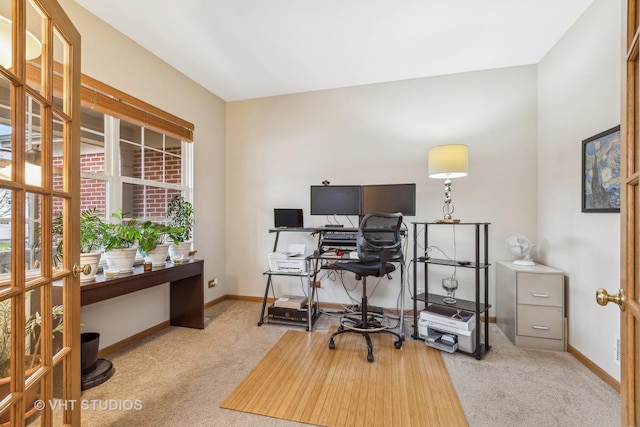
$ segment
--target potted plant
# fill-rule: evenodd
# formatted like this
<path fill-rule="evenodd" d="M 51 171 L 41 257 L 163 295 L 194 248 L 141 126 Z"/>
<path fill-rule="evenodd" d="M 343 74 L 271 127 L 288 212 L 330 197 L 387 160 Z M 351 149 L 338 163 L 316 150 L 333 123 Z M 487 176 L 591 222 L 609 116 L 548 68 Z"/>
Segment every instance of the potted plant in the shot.
<path fill-rule="evenodd" d="M 180 262 L 188 257 L 191 250 L 191 243 L 194 220 L 193 205 L 181 195 L 177 195 L 172 198 L 168 204 L 166 215 L 169 221 L 169 225 L 179 231 L 170 232 L 169 236 L 173 242 L 170 247 L 169 251 L 171 258 L 174 262 Z"/>
<path fill-rule="evenodd" d="M 102 240 L 102 246 L 105 252 L 105 257 L 110 271 L 116 271 L 119 273 L 132 273 L 137 249 L 136 245 L 140 237 L 140 228 L 138 227 L 136 219 L 126 219 L 124 213 L 121 209 L 116 212 L 111 214 L 111 217 L 117 221 L 105 224 L 105 230 Z"/>
<path fill-rule="evenodd" d="M 155 267 L 164 266 L 170 246 L 167 242 L 169 234 L 181 233 L 181 229 L 149 220 L 146 220 L 139 224 L 140 232 L 140 237 L 138 241 L 138 250 L 145 258 L 145 263 L 150 263 Z"/>
<path fill-rule="evenodd" d="M 0 300 L 0 400 L 5 398 L 10 392 L 10 388 L 11 380 L 10 376 L 11 362 L 11 299 Z M 40 331 L 41 319 L 41 315 L 37 312 L 33 314 L 27 315 L 25 325 L 25 341 L 27 343 L 25 362 L 25 377 L 31 375 L 38 369 L 40 362 L 39 356 L 41 339 Z M 39 385 L 29 389 L 25 398 L 25 419 L 35 413 L 34 403 L 39 394 Z M 55 326 L 52 332 L 54 334 L 62 331 L 63 325 L 63 306 L 56 306 L 52 308 L 52 314 Z M 9 414 L 7 413 L 0 417 L 0 424 L 4 425 L 8 425 L 9 419 Z M 27 299 L 31 292 L 30 290 L 27 295 Z"/>
<path fill-rule="evenodd" d="M 102 253 L 102 245 L 106 229 L 106 225 L 102 219 L 97 208 L 94 208 L 81 212 L 80 223 L 80 262 L 82 266 L 89 264 L 91 268 L 90 273 L 82 276 L 80 282 L 86 282 L 94 280 L 100 261 Z"/>
<path fill-rule="evenodd" d="M 99 211 L 95 207 L 81 213 L 80 220 L 80 265 L 84 265 L 89 264 L 91 268 L 89 275 L 84 273 L 80 280 L 82 282 L 94 280 L 99 264 L 102 253 L 102 244 L 106 228 L 106 224 L 101 220 Z M 52 224 L 52 231 L 54 239 L 57 243 L 53 256 L 55 265 L 59 264 L 62 260 L 62 252 L 63 220 L 61 212 L 55 212 Z"/>

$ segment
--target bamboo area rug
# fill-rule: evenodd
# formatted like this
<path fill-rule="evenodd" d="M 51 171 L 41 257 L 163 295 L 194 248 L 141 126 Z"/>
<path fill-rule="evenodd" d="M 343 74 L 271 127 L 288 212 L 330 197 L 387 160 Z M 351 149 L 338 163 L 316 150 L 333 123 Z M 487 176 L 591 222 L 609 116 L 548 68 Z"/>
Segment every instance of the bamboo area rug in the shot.
<path fill-rule="evenodd" d="M 366 361 L 366 344 L 362 335 L 349 333 L 336 337 L 336 350 L 330 350 L 328 346 L 329 334 L 289 330 L 285 334 L 221 404 L 223 408 L 305 423 L 326 426 L 465 426 L 467 422 L 439 351 L 428 347 L 421 341 L 405 341 L 401 349 L 396 349 L 393 344 L 394 338 L 386 334 L 372 334 L 374 363 Z"/>

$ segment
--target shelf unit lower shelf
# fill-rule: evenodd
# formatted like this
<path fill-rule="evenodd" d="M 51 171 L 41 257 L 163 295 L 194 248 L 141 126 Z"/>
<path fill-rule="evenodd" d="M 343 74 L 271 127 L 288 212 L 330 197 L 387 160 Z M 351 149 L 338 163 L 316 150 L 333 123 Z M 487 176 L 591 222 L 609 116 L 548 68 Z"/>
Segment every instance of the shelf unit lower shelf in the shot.
<path fill-rule="evenodd" d="M 415 299 L 424 303 L 427 304 L 431 303 L 441 305 L 447 307 L 468 311 L 475 312 L 476 310 L 476 301 L 470 301 L 457 298 L 455 304 L 448 304 L 443 301 L 445 296 L 430 293 L 426 294 L 422 293 L 417 295 L 416 295 Z M 480 303 L 478 313 L 486 313 L 491 306 L 487 304 Z"/>

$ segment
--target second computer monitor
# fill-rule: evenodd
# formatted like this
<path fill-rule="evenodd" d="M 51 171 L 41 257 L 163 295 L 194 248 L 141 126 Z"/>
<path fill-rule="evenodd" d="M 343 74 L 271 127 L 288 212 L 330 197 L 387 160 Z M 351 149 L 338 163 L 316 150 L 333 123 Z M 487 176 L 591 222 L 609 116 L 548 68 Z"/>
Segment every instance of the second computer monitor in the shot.
<path fill-rule="evenodd" d="M 391 213 L 400 212 L 405 216 L 416 216 L 416 183 L 411 184 L 368 185 L 362 186 L 362 207 L 361 216 L 371 212 L 384 212 Z"/>
<path fill-rule="evenodd" d="M 310 215 L 360 215 L 362 195 L 361 194 L 361 186 L 357 185 L 324 185 L 320 186 L 311 186 L 310 196 Z"/>

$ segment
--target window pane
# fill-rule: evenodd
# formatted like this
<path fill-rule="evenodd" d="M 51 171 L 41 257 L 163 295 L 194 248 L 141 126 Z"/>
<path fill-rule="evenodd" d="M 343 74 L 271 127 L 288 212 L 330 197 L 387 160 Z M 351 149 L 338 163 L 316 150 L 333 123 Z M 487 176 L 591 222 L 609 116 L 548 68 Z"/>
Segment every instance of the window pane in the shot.
<path fill-rule="evenodd" d="M 166 181 L 168 183 L 182 185 L 182 143 L 180 140 L 166 136 L 166 163 L 165 167 Z"/>
<path fill-rule="evenodd" d="M 165 217 L 167 202 L 167 196 L 168 190 L 164 188 L 159 187 L 125 183 L 123 186 L 123 197 L 122 204 L 124 213 L 130 213 L 132 217 L 141 219 L 142 218 L 160 221 L 164 221 Z"/>
<path fill-rule="evenodd" d="M 161 150 L 147 148 L 145 143 L 143 164 L 144 170 L 143 179 L 148 180 L 152 180 L 158 182 L 164 182 L 164 154 Z"/>
<path fill-rule="evenodd" d="M 105 170 L 105 115 L 89 108 L 83 108 L 81 112 L 81 172 L 104 174 Z"/>
<path fill-rule="evenodd" d="M 120 153 L 121 159 L 120 170 L 121 176 L 136 178 L 141 178 L 141 170 L 142 172 L 141 163 L 142 159 L 141 150 L 141 146 L 121 141 L 120 144 Z"/>
<path fill-rule="evenodd" d="M 96 179 L 81 178 L 81 211 L 89 210 L 95 208 L 104 214 L 106 211 L 106 190 L 107 186 L 105 181 Z"/>

